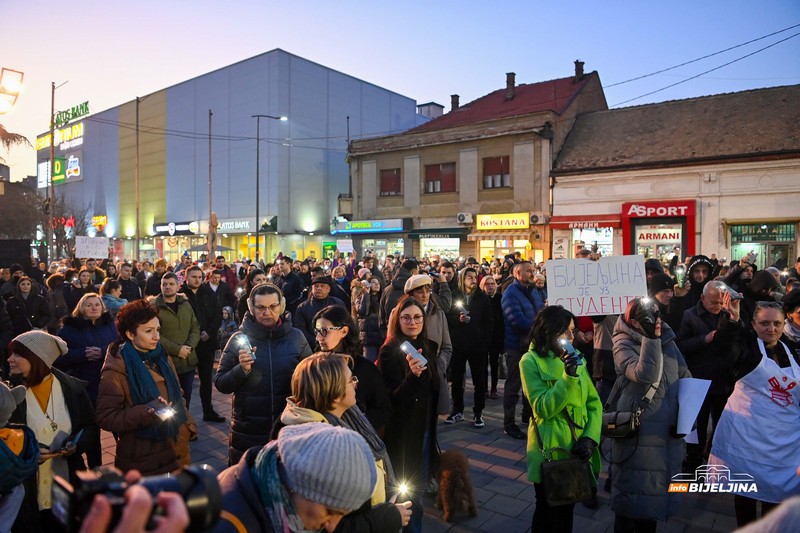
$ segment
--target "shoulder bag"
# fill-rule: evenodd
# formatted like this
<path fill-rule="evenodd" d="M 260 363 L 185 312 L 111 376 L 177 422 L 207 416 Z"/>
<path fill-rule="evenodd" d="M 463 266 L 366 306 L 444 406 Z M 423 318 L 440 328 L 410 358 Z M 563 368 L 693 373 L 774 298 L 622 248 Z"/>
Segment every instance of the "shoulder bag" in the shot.
<path fill-rule="evenodd" d="M 549 453 L 544 450 L 542 440 L 535 419 L 535 415 L 531 415 L 531 421 L 534 425 L 537 441 L 544 460 L 541 466 L 541 477 L 547 497 L 547 505 L 552 506 L 567 505 L 590 500 L 592 496 L 592 487 L 594 478 L 589 461 L 571 456 L 567 458 L 558 460 L 553 459 L 553 451 L 561 450 L 569 454 L 571 452 L 562 448 L 550 448 Z M 570 428 L 574 444 L 577 440 L 574 423 L 565 408 L 563 414 Z"/>
<path fill-rule="evenodd" d="M 620 391 L 619 383 L 624 379 L 624 375 L 619 377 L 616 381 L 609 396 L 608 400 L 604 408 L 604 412 L 602 416 L 601 435 L 608 438 L 626 438 L 637 433 L 640 422 L 640 417 L 644 410 L 650 405 L 663 377 L 663 353 L 659 363 L 658 379 L 649 388 L 645 394 L 640 400 L 636 410 L 634 411 L 609 411 L 608 409 L 617 398 Z"/>

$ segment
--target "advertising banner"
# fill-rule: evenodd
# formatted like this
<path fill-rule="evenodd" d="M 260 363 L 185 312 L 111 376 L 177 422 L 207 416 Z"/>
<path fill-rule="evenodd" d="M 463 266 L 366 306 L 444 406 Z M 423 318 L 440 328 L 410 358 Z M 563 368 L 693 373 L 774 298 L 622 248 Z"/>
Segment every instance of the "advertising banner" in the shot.
<path fill-rule="evenodd" d="M 638 297 L 647 296 L 646 281 L 643 256 L 604 256 L 598 261 L 583 259 L 555 259 L 547 261 L 546 265 L 548 300 L 549 305 L 560 305 L 577 316 L 623 314 L 628 302 Z"/>

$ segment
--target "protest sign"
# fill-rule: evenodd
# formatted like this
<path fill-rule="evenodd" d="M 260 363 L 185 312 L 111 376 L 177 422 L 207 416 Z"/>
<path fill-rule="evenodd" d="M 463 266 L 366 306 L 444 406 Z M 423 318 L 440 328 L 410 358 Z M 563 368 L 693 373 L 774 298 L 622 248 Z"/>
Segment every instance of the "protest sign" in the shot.
<path fill-rule="evenodd" d="M 638 297 L 647 296 L 647 290 L 643 256 L 621 256 L 603 257 L 598 261 L 583 259 L 554 259 L 546 262 L 548 301 L 549 305 L 561 305 L 576 316 L 623 314 L 628 302 Z"/>
<path fill-rule="evenodd" d="M 99 237 L 77 236 L 76 235 L 75 252 L 77 258 L 94 258 L 100 260 L 108 258 L 109 239 L 106 237 Z"/>
<path fill-rule="evenodd" d="M 336 241 L 337 251 L 344 253 L 351 253 L 355 251 L 353 246 L 352 239 L 340 239 Z"/>

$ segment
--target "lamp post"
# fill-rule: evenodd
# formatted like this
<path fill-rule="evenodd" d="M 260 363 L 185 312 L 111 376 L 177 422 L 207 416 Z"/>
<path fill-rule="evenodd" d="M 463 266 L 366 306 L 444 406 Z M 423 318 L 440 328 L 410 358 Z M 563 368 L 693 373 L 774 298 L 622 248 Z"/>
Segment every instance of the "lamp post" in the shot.
<path fill-rule="evenodd" d="M 49 230 L 48 239 L 49 247 L 52 253 L 49 259 L 51 261 L 56 258 L 57 252 L 54 236 L 55 228 L 53 222 L 54 219 L 53 214 L 55 206 L 54 181 L 54 175 L 53 175 L 55 156 L 54 140 L 55 122 L 55 91 L 69 82 L 66 81 L 57 86 L 55 82 L 51 82 L 51 109 L 50 132 L 49 177 L 49 199 L 50 203 L 49 222 Z"/>
<path fill-rule="evenodd" d="M 255 218 L 256 226 L 255 239 L 256 243 L 255 258 L 256 262 L 259 262 L 260 230 L 259 212 L 260 206 L 260 123 L 260 118 L 267 118 L 280 121 L 286 121 L 289 119 L 285 116 L 276 116 L 261 114 L 256 114 L 251 117 L 257 119 L 256 152 L 256 209 Z"/>

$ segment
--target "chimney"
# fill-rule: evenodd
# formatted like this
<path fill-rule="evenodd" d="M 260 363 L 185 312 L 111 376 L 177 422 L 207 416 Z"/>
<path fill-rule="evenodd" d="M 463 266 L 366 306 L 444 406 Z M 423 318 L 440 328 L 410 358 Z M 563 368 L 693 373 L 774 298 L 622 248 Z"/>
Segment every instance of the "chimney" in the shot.
<path fill-rule="evenodd" d="M 575 82 L 579 82 L 584 76 L 584 62 L 583 62 L 579 60 L 575 60 L 574 62 L 575 68 Z"/>
<path fill-rule="evenodd" d="M 459 107 L 459 96 L 458 94 L 454 94 L 452 95 L 451 96 L 451 111 L 456 111 Z"/>
<path fill-rule="evenodd" d="M 506 74 L 506 91 L 505 100 L 507 101 L 513 99 L 515 95 L 515 73 L 510 72 Z"/>

